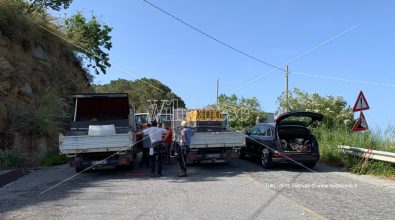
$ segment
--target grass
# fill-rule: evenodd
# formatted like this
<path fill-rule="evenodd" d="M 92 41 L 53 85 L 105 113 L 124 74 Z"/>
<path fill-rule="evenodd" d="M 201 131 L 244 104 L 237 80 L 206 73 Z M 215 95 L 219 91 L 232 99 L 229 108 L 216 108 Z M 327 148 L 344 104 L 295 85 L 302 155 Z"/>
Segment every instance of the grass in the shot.
<path fill-rule="evenodd" d="M 366 148 L 383 151 L 395 152 L 395 144 L 392 140 L 395 134 L 395 130 L 391 126 L 384 134 L 384 136 L 381 135 L 381 131 L 372 132 L 372 131 L 354 133 L 348 130 L 338 129 L 329 130 L 324 128 L 313 130 L 316 136 L 320 145 L 320 149 L 321 161 L 322 161 L 328 164 L 342 166 L 355 173 L 360 174 L 368 174 L 384 176 L 395 176 L 395 165 L 390 163 L 379 161 L 361 159 L 361 158 L 345 154 L 338 150 L 338 145 L 343 145 L 355 147 Z"/>
<path fill-rule="evenodd" d="M 68 162 L 69 160 L 65 155 L 51 154 L 48 155 L 42 159 L 41 164 L 41 165 L 46 166 L 51 166 L 64 164 Z"/>
<path fill-rule="evenodd" d="M 8 152 L 1 150 L 0 151 L 0 169 L 10 169 L 23 167 L 24 164 L 23 159 L 20 158 Z"/>

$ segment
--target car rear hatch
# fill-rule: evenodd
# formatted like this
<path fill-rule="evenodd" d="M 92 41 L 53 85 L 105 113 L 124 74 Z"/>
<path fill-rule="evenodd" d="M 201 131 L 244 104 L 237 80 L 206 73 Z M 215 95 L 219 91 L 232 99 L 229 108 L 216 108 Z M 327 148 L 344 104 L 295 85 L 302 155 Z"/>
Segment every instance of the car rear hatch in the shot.
<path fill-rule="evenodd" d="M 324 118 L 321 114 L 317 113 L 309 112 L 296 111 L 287 113 L 281 115 L 276 118 L 276 123 L 278 135 L 282 152 L 283 153 L 289 154 L 288 156 L 294 155 L 295 157 L 299 157 L 303 158 L 307 155 L 311 155 L 318 156 L 318 144 L 315 138 L 307 127 L 316 121 L 320 121 Z"/>
<path fill-rule="evenodd" d="M 276 126 L 289 125 L 300 125 L 306 127 L 307 127 L 316 121 L 322 121 L 323 117 L 323 115 L 318 113 L 301 111 L 292 111 L 294 112 L 290 112 L 279 115 L 275 120 L 276 122 Z"/>

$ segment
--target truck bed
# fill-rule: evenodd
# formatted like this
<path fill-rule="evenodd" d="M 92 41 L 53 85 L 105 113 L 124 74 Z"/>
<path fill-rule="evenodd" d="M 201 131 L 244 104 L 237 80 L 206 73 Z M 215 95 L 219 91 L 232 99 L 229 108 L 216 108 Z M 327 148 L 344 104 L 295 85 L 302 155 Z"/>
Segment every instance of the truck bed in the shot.
<path fill-rule="evenodd" d="M 75 154 L 81 153 L 104 152 L 113 152 L 120 151 L 124 150 L 130 146 L 134 143 L 133 139 L 131 135 L 127 133 L 123 134 L 117 134 L 101 136 L 86 135 L 74 136 L 66 136 L 60 135 L 59 140 L 59 148 L 61 154 Z"/>
<path fill-rule="evenodd" d="M 226 147 L 240 147 L 245 145 L 245 133 L 226 131 L 228 132 L 196 132 L 192 135 L 191 140 L 190 148 L 205 148 Z"/>

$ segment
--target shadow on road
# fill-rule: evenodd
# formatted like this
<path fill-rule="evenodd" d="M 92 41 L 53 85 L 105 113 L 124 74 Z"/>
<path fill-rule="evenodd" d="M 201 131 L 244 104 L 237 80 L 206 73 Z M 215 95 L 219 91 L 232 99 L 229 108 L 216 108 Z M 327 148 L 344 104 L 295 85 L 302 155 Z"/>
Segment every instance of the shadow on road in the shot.
<path fill-rule="evenodd" d="M 174 183 L 212 181 L 227 181 L 227 177 L 232 177 L 243 174 L 256 174 L 264 172 L 273 172 L 283 170 L 299 173 L 306 172 L 311 172 L 302 167 L 295 165 L 279 165 L 269 170 L 262 168 L 257 160 L 250 158 L 243 160 L 236 159 L 228 164 L 216 164 L 196 165 L 188 167 L 188 177 L 177 177 L 179 167 L 175 157 L 170 165 L 164 165 L 163 171 L 164 177 L 150 177 L 150 169 L 136 167 L 130 170 L 101 170 L 82 173 L 71 178 L 75 174 L 74 170 L 66 165 L 46 168 L 31 173 L 4 187 L 0 188 L 0 200 L 2 201 L 0 207 L 0 213 L 27 208 L 32 209 L 37 206 L 45 206 L 56 205 L 57 201 L 68 197 L 79 196 L 80 191 L 105 183 L 120 181 L 141 181 L 141 184 L 149 184 L 149 181 L 159 180 Z M 331 172 L 329 168 L 318 166 L 320 167 L 313 169 L 317 172 Z M 62 184 L 43 194 L 39 194 L 41 193 L 62 182 Z M 260 208 L 265 209 L 265 205 Z M 138 164 L 139 160 L 134 163 Z"/>
<path fill-rule="evenodd" d="M 293 162 L 287 163 L 285 163 L 273 164 L 273 167 L 268 169 L 264 169 L 260 164 L 260 160 L 257 158 L 246 155 L 246 157 L 242 160 L 258 165 L 262 170 L 269 171 L 279 171 L 300 172 L 315 172 L 319 173 L 336 172 L 347 172 L 346 170 L 336 167 L 330 166 L 323 164 L 319 161 L 318 162 L 316 166 L 314 168 L 308 169 L 305 167 Z"/>

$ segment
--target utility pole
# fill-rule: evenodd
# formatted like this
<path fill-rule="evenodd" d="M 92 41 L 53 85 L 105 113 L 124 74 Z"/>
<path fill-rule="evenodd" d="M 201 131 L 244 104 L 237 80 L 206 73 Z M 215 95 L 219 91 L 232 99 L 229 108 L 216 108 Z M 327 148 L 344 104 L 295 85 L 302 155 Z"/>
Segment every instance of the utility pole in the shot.
<path fill-rule="evenodd" d="M 217 91 L 216 96 L 217 102 L 217 106 L 218 108 L 219 100 L 219 79 L 217 79 Z"/>
<path fill-rule="evenodd" d="M 288 66 L 287 64 L 285 71 L 285 101 L 286 107 L 285 105 L 285 110 L 287 113 L 289 109 L 288 98 L 288 78 L 289 74 L 288 70 Z"/>

